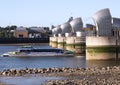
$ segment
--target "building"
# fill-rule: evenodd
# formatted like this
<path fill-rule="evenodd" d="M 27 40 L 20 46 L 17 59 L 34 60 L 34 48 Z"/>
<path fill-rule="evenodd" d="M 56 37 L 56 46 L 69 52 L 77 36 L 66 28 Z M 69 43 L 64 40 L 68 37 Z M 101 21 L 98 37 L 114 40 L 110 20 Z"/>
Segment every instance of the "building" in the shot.
<path fill-rule="evenodd" d="M 39 38 L 44 37 L 45 30 L 43 29 L 45 28 L 39 27 L 29 27 L 28 30 L 28 34 L 29 38 Z"/>
<path fill-rule="evenodd" d="M 13 36 L 16 38 L 28 38 L 28 29 L 27 31 L 25 27 L 19 27 L 15 30 L 14 31 Z"/>
<path fill-rule="evenodd" d="M 86 24 L 86 27 L 84 27 L 85 36 L 96 36 L 96 27 L 94 25 L 90 24 Z"/>
<path fill-rule="evenodd" d="M 115 36 L 119 36 L 120 38 L 120 18 L 113 18 L 112 20 L 113 32 L 114 37 Z"/>
<path fill-rule="evenodd" d="M 38 38 L 45 37 L 45 30 L 41 27 L 28 27 L 30 28 L 23 27 L 19 27 L 15 30 L 14 31 L 13 36 L 17 38 Z"/>

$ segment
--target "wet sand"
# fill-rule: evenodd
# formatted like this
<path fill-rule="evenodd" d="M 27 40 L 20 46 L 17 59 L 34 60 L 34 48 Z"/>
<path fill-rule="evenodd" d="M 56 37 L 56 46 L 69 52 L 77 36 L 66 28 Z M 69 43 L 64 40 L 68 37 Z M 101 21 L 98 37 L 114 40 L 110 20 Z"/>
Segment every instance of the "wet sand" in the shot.
<path fill-rule="evenodd" d="M 98 69 L 94 68 L 90 68 L 83 70 L 85 69 L 81 70 L 78 70 L 74 72 L 59 73 L 57 74 L 48 74 L 51 76 L 59 76 L 68 78 L 65 80 L 49 80 L 45 82 L 45 85 L 119 85 L 120 83 L 120 69 L 119 69 L 116 67 L 115 67 L 111 69 L 109 67 L 107 68 L 98 68 L 100 69 L 96 68 Z"/>

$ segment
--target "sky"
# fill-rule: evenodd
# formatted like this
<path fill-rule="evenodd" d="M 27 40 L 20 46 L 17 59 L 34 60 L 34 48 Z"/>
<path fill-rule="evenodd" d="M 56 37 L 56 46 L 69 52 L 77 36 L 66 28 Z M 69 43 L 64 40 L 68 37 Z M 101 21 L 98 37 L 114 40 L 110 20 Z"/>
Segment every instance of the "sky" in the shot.
<path fill-rule="evenodd" d="M 120 18 L 120 9 L 119 11 L 120 5 L 120 0 L 0 0 L 0 26 L 4 27 L 13 25 L 20 26 L 30 27 L 31 26 L 36 26 L 51 27 L 51 25 L 56 25 L 54 26 L 60 25 L 66 22 L 71 16 L 74 18 L 81 17 L 84 25 L 88 23 L 93 24 L 92 16 L 98 11 L 105 8 L 109 8 L 112 16 Z"/>

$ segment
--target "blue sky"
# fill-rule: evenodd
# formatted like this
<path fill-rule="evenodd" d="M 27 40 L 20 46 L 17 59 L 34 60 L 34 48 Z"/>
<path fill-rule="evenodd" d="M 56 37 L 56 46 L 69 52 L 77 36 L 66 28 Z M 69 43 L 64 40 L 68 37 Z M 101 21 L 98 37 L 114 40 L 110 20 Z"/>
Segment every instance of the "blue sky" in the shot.
<path fill-rule="evenodd" d="M 74 18 L 78 17 L 82 17 L 82 18 L 84 25 L 87 23 L 93 23 L 92 21 L 92 17 L 94 13 L 100 10 L 100 9 L 109 8 L 112 16 L 115 17 L 119 17 L 120 19 L 120 10 L 119 12 L 120 4 L 120 0 L 0 0 L 0 26 L 16 25 L 19 26 L 28 26 L 26 27 L 33 26 L 46 26 L 50 27 L 53 23 L 53 25 L 58 25 L 62 24 L 66 22 L 70 16 L 73 16 Z"/>

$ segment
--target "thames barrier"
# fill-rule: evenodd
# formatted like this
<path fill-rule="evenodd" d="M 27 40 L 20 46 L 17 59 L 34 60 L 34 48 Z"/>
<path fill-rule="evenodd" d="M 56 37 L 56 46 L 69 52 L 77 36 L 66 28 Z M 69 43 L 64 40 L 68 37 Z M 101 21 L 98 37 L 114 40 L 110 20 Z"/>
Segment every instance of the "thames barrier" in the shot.
<path fill-rule="evenodd" d="M 50 46 L 57 48 L 61 48 L 66 50 L 70 50 L 74 52 L 76 54 L 85 54 L 87 60 L 101 60 L 116 59 L 116 60 L 120 59 L 119 55 L 120 51 L 120 19 L 118 18 L 114 18 L 112 17 L 109 9 L 107 8 L 105 9 L 103 9 L 95 13 L 92 18 L 93 20 L 95 25 L 90 24 L 86 24 L 86 27 L 83 27 L 83 22 L 81 17 L 80 17 L 73 19 L 73 18 L 69 20 L 63 24 L 56 26 L 52 29 L 52 35 L 54 35 L 50 37 Z"/>

